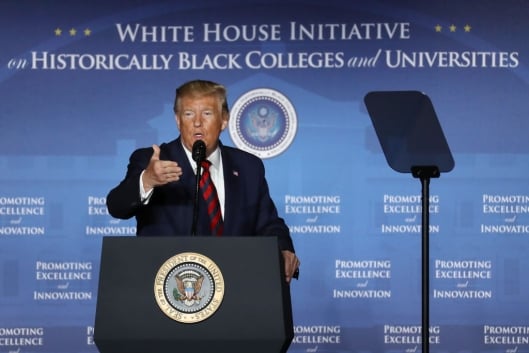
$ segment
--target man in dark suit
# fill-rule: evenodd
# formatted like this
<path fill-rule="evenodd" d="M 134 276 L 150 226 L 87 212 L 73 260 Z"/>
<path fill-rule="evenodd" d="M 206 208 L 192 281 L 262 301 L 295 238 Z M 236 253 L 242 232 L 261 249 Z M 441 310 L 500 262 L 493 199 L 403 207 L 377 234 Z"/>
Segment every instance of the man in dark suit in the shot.
<path fill-rule="evenodd" d="M 245 236 L 252 235 L 277 236 L 285 262 L 285 274 L 288 282 L 296 275 L 300 263 L 295 253 L 289 230 L 283 219 L 278 216 L 277 210 L 270 196 L 263 163 L 258 157 L 238 149 L 222 145 L 219 139 L 220 133 L 228 126 L 229 114 L 225 88 L 217 83 L 201 80 L 186 82 L 176 90 L 174 108 L 177 126 L 181 135 L 171 142 L 137 150 L 132 153 L 125 178 L 120 184 L 110 191 L 107 197 L 107 206 L 110 214 L 114 217 L 124 219 L 137 217 L 137 236 L 190 235 L 193 227 L 196 182 L 195 169 L 196 164 L 192 155 L 193 147 L 197 140 L 202 140 L 205 144 L 205 158 L 211 162 L 210 172 L 219 197 L 223 226 L 223 236 Z M 196 231 L 196 235 L 211 235 L 210 222 L 206 202 L 199 197 Z"/>

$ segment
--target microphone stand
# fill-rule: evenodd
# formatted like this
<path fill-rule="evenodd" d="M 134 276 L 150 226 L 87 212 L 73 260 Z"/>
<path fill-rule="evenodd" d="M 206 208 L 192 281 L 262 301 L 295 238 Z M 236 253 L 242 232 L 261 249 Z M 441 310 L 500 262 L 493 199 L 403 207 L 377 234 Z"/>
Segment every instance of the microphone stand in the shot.
<path fill-rule="evenodd" d="M 198 219 L 199 203 L 200 186 L 201 170 L 201 165 L 200 161 L 197 161 L 196 177 L 195 194 L 194 200 L 193 217 L 192 224 L 191 235 L 195 236 L 196 235 Z"/>
<path fill-rule="evenodd" d="M 193 216 L 191 234 L 193 236 L 195 236 L 197 232 L 197 228 L 199 208 L 200 183 L 201 175 L 201 163 L 206 157 L 206 146 L 203 140 L 196 140 L 192 147 L 192 157 L 194 161 L 196 161 L 197 166 L 196 171 L 196 177 L 195 194 L 193 212 Z"/>

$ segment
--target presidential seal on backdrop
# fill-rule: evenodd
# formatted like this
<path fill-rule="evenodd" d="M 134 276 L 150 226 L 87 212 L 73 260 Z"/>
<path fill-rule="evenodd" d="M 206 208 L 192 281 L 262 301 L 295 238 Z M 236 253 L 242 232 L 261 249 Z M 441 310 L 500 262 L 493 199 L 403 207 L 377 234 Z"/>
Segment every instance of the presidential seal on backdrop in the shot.
<path fill-rule="evenodd" d="M 241 149 L 254 154 L 261 158 L 270 158 L 278 155 L 286 150 L 292 142 L 295 136 L 297 128 L 297 117 L 293 106 L 289 100 L 282 94 L 276 90 L 264 88 L 260 88 L 248 92 L 237 99 L 232 108 L 229 123 L 229 127 L 230 136 L 237 147 Z"/>
<path fill-rule="evenodd" d="M 157 304 L 164 313 L 173 320 L 184 323 L 195 323 L 205 320 L 216 312 L 222 302 L 224 294 L 224 280 L 220 269 L 210 258 L 198 253 L 189 252 L 175 255 L 169 259 L 161 266 L 156 275 L 154 287 L 154 292 Z"/>

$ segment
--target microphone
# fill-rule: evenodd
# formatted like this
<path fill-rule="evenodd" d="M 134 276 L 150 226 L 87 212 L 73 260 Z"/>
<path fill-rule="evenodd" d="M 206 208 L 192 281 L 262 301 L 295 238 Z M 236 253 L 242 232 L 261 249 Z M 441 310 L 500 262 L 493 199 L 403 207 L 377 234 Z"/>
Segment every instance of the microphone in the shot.
<path fill-rule="evenodd" d="M 192 149 L 192 156 L 193 160 L 197 162 L 197 164 L 199 164 L 205 159 L 206 155 L 206 146 L 203 140 L 198 140 L 193 144 Z"/>
<path fill-rule="evenodd" d="M 195 194 L 193 212 L 193 217 L 191 233 L 193 236 L 196 235 L 196 231 L 198 219 L 198 210 L 200 190 L 201 167 L 201 163 L 206 157 L 206 146 L 203 140 L 197 140 L 192 147 L 192 159 L 196 162 L 197 166 L 196 171 L 196 177 Z"/>

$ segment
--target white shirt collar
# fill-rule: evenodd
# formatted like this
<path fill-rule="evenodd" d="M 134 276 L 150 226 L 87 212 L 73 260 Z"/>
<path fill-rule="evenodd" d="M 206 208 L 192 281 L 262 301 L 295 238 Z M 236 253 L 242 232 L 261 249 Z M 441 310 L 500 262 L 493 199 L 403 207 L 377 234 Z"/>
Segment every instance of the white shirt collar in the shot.
<path fill-rule="evenodd" d="M 219 171 L 220 171 L 221 167 L 221 154 L 220 149 L 217 145 L 217 148 L 212 152 L 210 156 L 205 159 L 209 160 L 211 163 L 213 168 Z M 181 141 L 185 152 L 188 159 L 195 173 L 196 173 L 196 163 L 193 159 L 192 156 L 192 152 L 190 151 L 184 146 L 183 141 Z"/>

